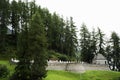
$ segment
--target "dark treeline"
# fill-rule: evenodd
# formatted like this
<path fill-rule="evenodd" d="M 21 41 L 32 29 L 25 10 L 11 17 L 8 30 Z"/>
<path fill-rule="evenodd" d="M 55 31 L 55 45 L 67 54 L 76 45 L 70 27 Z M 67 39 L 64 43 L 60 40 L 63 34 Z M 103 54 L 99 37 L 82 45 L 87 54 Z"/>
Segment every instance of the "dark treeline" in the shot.
<path fill-rule="evenodd" d="M 35 0 L 31 1 L 33 2 L 28 2 L 28 0 L 26 0 L 24 3 L 22 0 L 18 0 L 18 2 L 16 2 L 16 0 L 11 1 L 11 2 L 8 0 L 1 0 L 0 5 L 0 54 L 1 58 L 4 57 L 8 56 L 10 58 L 14 57 L 18 59 L 19 61 L 16 66 L 15 71 L 11 77 L 10 76 L 10 80 L 39 80 L 37 79 L 42 80 L 46 75 L 46 69 L 45 69 L 47 65 L 47 56 L 51 50 L 65 55 L 69 57 L 69 59 L 73 56 L 76 50 L 77 42 L 76 29 L 75 31 L 76 27 L 74 24 L 73 18 L 71 16 L 69 19 L 65 20 L 57 14 L 55 13 L 51 14 L 48 9 L 44 8 L 42 8 L 39 6 L 35 4 Z M 33 62 L 32 64 L 30 63 Z"/>
<path fill-rule="evenodd" d="M 80 47 L 81 56 L 81 60 L 88 63 L 92 63 L 93 62 L 93 58 L 94 60 L 98 54 L 101 54 L 105 56 L 106 55 L 105 52 L 105 44 L 104 35 L 102 31 L 98 28 L 98 29 L 96 32 L 94 28 L 92 31 L 93 32 L 90 32 L 85 24 L 82 24 L 80 31 L 80 38 L 79 43 L 80 41 L 80 45 L 79 49 Z"/>
<path fill-rule="evenodd" d="M 96 58 L 98 54 L 102 54 L 105 58 L 106 56 L 106 58 L 108 62 L 109 68 L 114 71 L 120 71 L 120 38 L 116 32 L 112 32 L 111 35 L 110 39 L 108 40 L 105 39 L 105 35 L 101 30 L 99 27 L 96 32 L 95 28 L 94 30 L 93 28 L 92 32 L 90 32 L 85 24 L 82 24 L 80 31 L 80 41 L 79 39 L 80 45 L 79 49 L 81 56 L 81 61 L 83 61 L 89 63 L 93 63 L 93 59 L 97 59 Z"/>
<path fill-rule="evenodd" d="M 11 80 L 17 80 L 15 79 L 24 80 L 36 80 L 38 79 L 46 76 L 46 72 L 45 67 L 47 64 L 46 60 L 46 56 L 49 55 L 49 51 L 54 51 L 65 55 L 70 59 L 76 56 L 75 52 L 76 54 L 77 50 L 79 54 L 80 51 L 80 55 L 76 57 L 80 57 L 80 60 L 88 63 L 92 63 L 93 59 L 95 59 L 98 54 L 102 54 L 103 55 L 108 59 L 108 63 L 110 67 L 111 71 L 112 70 L 120 71 L 120 50 L 119 37 L 114 31 L 111 35 L 111 36 L 110 40 L 106 41 L 104 37 L 105 36 L 99 27 L 97 31 L 96 32 L 94 28 L 92 32 L 88 30 L 86 25 L 84 23 L 81 27 L 80 32 L 80 40 L 77 39 L 76 31 L 76 27 L 74 24 L 73 18 L 72 17 L 68 18 L 65 20 L 60 16 L 56 13 L 51 14 L 48 9 L 44 8 L 42 8 L 39 6 L 35 4 L 35 0 L 31 1 L 33 2 L 28 2 L 27 0 L 24 2 L 20 0 L 17 2 L 14 0 L 10 2 L 9 0 L 1 0 L 0 5 L 0 56 L 5 57 L 3 56 L 13 57 L 17 57 L 20 61 L 17 65 L 15 72 L 11 78 Z M 31 65 L 30 61 L 31 61 L 34 60 L 34 65 Z"/>
<path fill-rule="evenodd" d="M 64 54 L 71 57 L 72 56 L 73 56 L 76 50 L 77 42 L 76 29 L 76 25 L 75 27 L 73 19 L 72 17 L 66 20 L 65 21 L 62 17 L 55 13 L 51 14 L 48 9 L 44 8 L 40 8 L 42 7 L 36 5 L 35 2 L 36 1 L 28 2 L 23 2 L 20 0 L 17 2 L 14 0 L 10 2 L 8 1 L 10 0 L 2 0 L 0 4 L 0 43 L 0 54 L 4 54 L 8 55 L 9 54 L 14 56 L 14 53 L 15 55 L 17 48 L 17 44 L 19 32 L 20 34 L 22 30 L 29 29 L 29 23 L 32 18 L 32 16 L 37 10 L 41 16 L 42 22 L 46 30 L 46 34 L 48 46 L 48 50 L 53 50 L 62 54 Z M 8 29 L 11 28 L 12 28 L 12 30 Z M 26 36 L 26 33 L 25 34 Z M 10 54 L 11 53 L 13 54 Z"/>

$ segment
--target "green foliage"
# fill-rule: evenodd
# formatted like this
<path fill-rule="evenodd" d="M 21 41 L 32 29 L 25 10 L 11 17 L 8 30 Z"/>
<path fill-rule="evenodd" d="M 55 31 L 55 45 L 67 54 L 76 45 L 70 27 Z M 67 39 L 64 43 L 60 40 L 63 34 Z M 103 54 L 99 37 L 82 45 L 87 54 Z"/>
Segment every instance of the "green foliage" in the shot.
<path fill-rule="evenodd" d="M 47 41 L 46 37 L 45 28 L 42 21 L 41 14 L 40 16 L 39 12 L 36 12 L 33 16 L 31 22 L 30 21 L 29 34 L 29 53 L 33 56 L 31 57 L 33 61 L 34 59 L 34 62 L 31 66 L 31 76 L 32 74 L 31 79 L 34 80 L 42 80 L 42 78 L 46 77 L 46 73 L 47 73 L 46 69 L 47 63 L 46 51 L 47 47 Z"/>
<path fill-rule="evenodd" d="M 53 50 L 49 50 L 51 51 L 48 51 L 48 60 L 58 60 L 65 61 L 69 60 L 68 56 L 65 55 L 54 51 Z"/>
<path fill-rule="evenodd" d="M 112 32 L 110 42 L 109 40 L 110 43 L 107 47 L 106 49 L 108 62 L 110 69 L 114 71 L 120 71 L 120 48 L 119 41 L 120 39 L 118 35 L 116 34 L 118 33 Z"/>
<path fill-rule="evenodd" d="M 4 77 L 5 78 L 0 78 L 0 80 L 9 80 L 9 77 L 13 74 L 15 66 L 16 65 L 11 65 L 9 61 L 7 60 L 0 60 L 0 64 L 5 66 L 5 68 L 6 66 L 9 72 L 8 76 Z"/>
<path fill-rule="evenodd" d="M 83 24 L 80 31 L 82 31 L 80 33 L 81 39 L 80 37 L 80 42 L 81 56 L 81 60 L 88 63 L 92 63 L 92 61 L 94 57 L 94 53 L 92 49 L 95 49 L 93 48 L 92 48 L 91 39 L 91 35 L 87 28 L 85 24 Z"/>
<path fill-rule="evenodd" d="M 1 0 L 0 5 L 0 54 L 5 54 L 6 53 L 7 39 L 7 35 L 6 37 L 7 32 L 7 28 L 9 21 L 9 13 L 10 15 L 9 10 L 9 0 Z"/>
<path fill-rule="evenodd" d="M 20 23 L 19 25 L 20 17 L 20 12 L 19 11 L 20 5 L 18 5 L 19 3 L 14 0 L 11 2 L 10 9 L 10 15 L 11 13 L 10 20 L 10 24 L 12 29 L 11 32 L 9 40 L 9 44 L 10 46 L 14 46 L 15 50 L 17 45 L 18 34 L 20 30 L 20 25 L 19 27 Z"/>
<path fill-rule="evenodd" d="M 98 48 L 97 43 L 98 45 L 97 40 L 98 42 L 97 34 L 94 28 L 91 34 L 91 43 L 90 41 L 91 45 L 91 49 L 90 47 L 92 53 L 95 55 L 97 55 L 97 46 Z"/>
<path fill-rule="evenodd" d="M 66 55 L 62 55 L 58 57 L 60 59 L 58 60 L 64 61 L 68 61 L 69 59 Z"/>
<path fill-rule="evenodd" d="M 9 72 L 8 68 L 7 67 L 7 66 L 0 64 L 0 78 L 4 78 L 8 76 Z"/>
<path fill-rule="evenodd" d="M 30 75 L 30 64 L 31 66 L 30 59 L 31 61 L 28 51 L 28 44 L 27 40 L 26 35 L 23 35 L 24 31 L 19 35 L 19 41 L 17 54 L 16 54 L 19 61 L 17 64 L 16 69 L 15 67 L 15 71 L 11 77 L 10 80 L 17 80 L 15 79 L 22 80 L 31 80 L 28 78 Z"/>
<path fill-rule="evenodd" d="M 58 58 L 61 54 L 56 52 L 52 50 L 49 50 L 48 53 L 48 60 L 58 60 Z"/>
<path fill-rule="evenodd" d="M 97 54 L 100 54 L 105 55 L 105 49 L 104 45 L 105 45 L 104 37 L 105 33 L 104 35 L 100 28 L 98 28 L 98 34 L 97 32 L 98 42 L 98 50 Z"/>
<path fill-rule="evenodd" d="M 67 26 L 67 21 L 66 21 L 60 16 L 57 13 L 51 14 L 48 9 L 44 8 L 40 8 L 42 7 L 36 5 L 34 0 L 28 3 L 27 1 L 25 2 L 21 0 L 18 1 L 12 0 L 10 3 L 9 0 L 2 0 L 0 4 L 0 23 L 1 23 L 0 26 L 0 53 L 3 54 L 3 53 L 7 53 L 7 55 L 12 55 L 8 53 L 11 52 L 17 52 L 17 47 L 19 43 L 19 35 L 27 35 L 27 31 L 29 28 L 29 23 L 32 18 L 32 17 L 35 13 L 37 9 L 39 13 L 41 16 L 43 26 L 44 24 L 45 30 L 45 31 L 48 43 L 48 50 L 53 50 L 62 54 L 64 54 L 68 56 L 73 57 L 75 53 L 77 41 L 76 30 L 76 25 L 75 27 L 74 22 L 72 18 L 72 16 L 68 22 L 69 22 Z M 8 26 L 8 25 L 12 28 L 11 30 L 11 34 L 7 34 Z M 9 51 L 12 49 L 14 49 L 14 51 Z M 25 36 L 26 38 L 28 37 L 26 36 Z M 10 48 L 9 50 L 7 49 Z"/>
<path fill-rule="evenodd" d="M 96 59 L 97 54 L 103 54 L 101 55 L 105 56 L 105 44 L 104 35 L 102 31 L 101 32 L 100 28 L 98 28 L 98 32 L 94 31 L 96 30 L 94 28 L 92 32 L 89 32 L 89 31 L 86 26 L 87 25 L 83 24 L 80 31 L 80 46 L 81 56 L 81 60 L 88 63 L 92 63 L 93 59 L 95 58 Z"/>
<path fill-rule="evenodd" d="M 31 73 L 30 68 L 31 62 L 30 64 L 31 58 L 30 54 L 28 50 L 29 50 L 29 46 L 28 43 L 29 45 L 28 32 L 28 23 L 29 25 L 28 18 L 29 20 L 28 11 L 28 7 L 27 2 L 25 3 L 19 3 L 23 6 L 21 6 L 21 10 L 22 10 L 20 14 L 21 18 L 20 20 L 21 24 L 20 22 L 21 28 L 21 30 L 18 36 L 17 34 L 18 37 L 17 40 L 17 47 L 16 45 L 17 49 L 17 55 L 16 53 L 17 58 L 19 61 L 17 64 L 16 69 L 15 67 L 15 71 L 11 77 L 10 80 L 17 80 L 15 79 L 20 80 L 30 80 Z"/>
<path fill-rule="evenodd" d="M 70 57 L 75 57 L 75 55 L 78 43 L 77 40 L 76 30 L 76 26 L 74 25 L 73 18 L 71 17 L 69 18 L 71 19 L 66 21 L 65 34 L 65 41 L 64 46 L 65 50 L 64 48 L 64 54 L 65 52 L 67 56 Z"/>

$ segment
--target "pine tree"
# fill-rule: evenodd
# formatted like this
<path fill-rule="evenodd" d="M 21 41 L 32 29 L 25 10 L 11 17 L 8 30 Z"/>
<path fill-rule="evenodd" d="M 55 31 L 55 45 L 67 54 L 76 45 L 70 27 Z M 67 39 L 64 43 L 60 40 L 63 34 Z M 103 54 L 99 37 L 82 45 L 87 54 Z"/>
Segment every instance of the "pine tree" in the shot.
<path fill-rule="evenodd" d="M 34 13 L 35 15 L 35 12 L 37 9 L 38 8 L 36 4 L 35 5 L 35 0 L 31 0 L 33 1 L 29 2 L 28 6 L 29 5 L 28 9 L 29 7 L 29 16 L 31 20 L 32 17 Z"/>
<path fill-rule="evenodd" d="M 118 33 L 112 32 L 110 42 L 111 45 L 108 46 L 106 50 L 107 50 L 108 55 L 107 56 L 109 66 L 111 70 L 116 71 L 120 71 L 120 48 L 119 41 L 120 39 L 118 35 L 116 34 Z"/>
<path fill-rule="evenodd" d="M 10 48 L 10 52 L 8 52 L 13 54 L 9 54 L 14 56 L 15 56 L 15 55 L 17 51 L 17 44 L 18 34 L 20 30 L 20 25 L 19 27 L 20 23 L 19 25 L 20 18 L 19 7 L 18 2 L 17 2 L 14 0 L 12 2 L 11 0 L 10 9 L 10 24 L 12 29 L 11 30 L 11 35 L 10 33 L 8 37 L 7 35 L 8 40 L 8 44 L 9 46 L 8 51 Z"/>
<path fill-rule="evenodd" d="M 96 34 L 95 30 L 94 28 L 91 34 L 91 38 L 90 45 L 91 47 L 90 48 L 91 52 L 96 60 L 97 56 L 97 40 L 98 42 L 97 36 L 97 32 Z"/>
<path fill-rule="evenodd" d="M 49 10 L 45 8 L 41 9 L 40 7 L 39 12 L 40 13 L 42 20 L 43 18 L 43 23 L 46 29 L 46 32 L 49 46 L 48 47 L 49 50 L 53 49 L 52 48 L 53 39 L 54 33 L 53 34 L 54 30 L 53 28 L 54 28 L 52 19 L 52 15 L 49 11 Z"/>
<path fill-rule="evenodd" d="M 91 37 L 90 39 L 91 35 L 87 28 L 85 24 L 83 24 L 80 31 L 82 31 L 80 33 L 81 39 L 80 37 L 80 41 L 81 55 L 81 60 L 88 63 L 92 63 L 92 61 L 94 57 L 94 55 L 91 48 Z"/>
<path fill-rule="evenodd" d="M 7 27 L 9 23 L 9 14 L 10 14 L 9 10 L 10 12 L 9 7 L 9 0 L 1 0 L 0 5 L 0 53 L 4 54 L 5 52 L 6 54 L 7 40 L 7 35 L 6 37 L 7 33 L 7 29 L 9 29 Z"/>
<path fill-rule="evenodd" d="M 54 13 L 52 18 L 53 22 L 52 20 L 53 26 L 52 31 L 53 29 L 52 33 L 52 37 L 53 37 L 52 42 L 52 47 L 55 51 L 59 52 L 60 38 L 60 31 L 61 33 L 60 28 L 60 23 L 59 25 L 60 21 L 60 17 L 55 13 Z M 53 35 L 54 35 L 55 36 L 53 36 Z"/>
<path fill-rule="evenodd" d="M 15 35 L 15 39 L 16 41 L 16 37 L 19 30 L 19 23 L 20 17 L 20 13 L 18 13 L 18 7 L 19 9 L 18 4 L 15 0 L 13 0 L 11 3 L 11 18 L 12 30 L 12 34 Z"/>
<path fill-rule="evenodd" d="M 28 7 L 27 3 L 19 2 L 19 4 L 21 7 L 20 21 L 21 23 L 20 22 L 21 27 L 20 25 L 21 29 L 20 27 L 20 33 L 18 35 L 17 48 L 17 52 L 16 54 L 17 58 L 19 61 L 17 64 L 16 69 L 15 67 L 15 71 L 11 77 L 11 80 L 31 80 L 31 61 L 30 63 L 31 59 L 31 55 L 29 51 L 29 41 L 28 30 L 28 26 L 29 22 L 28 21 L 29 19 L 27 11 L 28 13 Z"/>
<path fill-rule="evenodd" d="M 70 43 L 69 41 L 70 47 L 70 54 L 69 52 L 70 56 L 70 57 L 74 57 L 75 55 L 75 54 L 77 47 L 78 42 L 77 41 L 76 28 L 75 24 L 74 26 L 73 18 L 71 16 L 70 19 Z"/>
<path fill-rule="evenodd" d="M 31 79 L 34 80 L 39 80 L 37 79 L 42 80 L 46 75 L 46 67 L 47 63 L 46 58 L 46 52 L 47 44 L 46 37 L 45 28 L 44 26 L 40 15 L 39 12 L 36 12 L 33 16 L 30 24 L 29 33 L 29 39 L 30 43 L 29 46 L 29 50 L 33 57 L 32 58 L 32 59 L 34 62 L 31 67 L 31 71 L 32 75 Z"/>
<path fill-rule="evenodd" d="M 64 54 L 64 50 L 65 38 L 65 27 L 64 29 L 65 23 L 63 18 L 60 18 L 60 24 L 59 22 L 60 30 L 60 35 L 59 33 L 60 37 L 60 38 L 59 42 L 60 40 L 59 51 L 60 53 Z"/>
<path fill-rule="evenodd" d="M 64 53 L 68 56 L 70 56 L 70 36 L 71 38 L 70 29 L 69 20 L 67 18 L 66 22 L 65 33 L 65 38 L 64 49 Z"/>
<path fill-rule="evenodd" d="M 16 66 L 14 74 L 11 76 L 11 80 L 32 80 L 30 79 L 31 77 L 31 71 L 30 67 L 31 63 L 30 64 L 31 58 L 28 48 L 29 50 L 28 45 L 28 38 L 27 40 L 28 35 L 25 35 L 26 31 L 22 31 L 19 35 L 18 42 L 18 48 L 16 56 L 17 54 L 17 59 L 20 61 L 16 64 L 18 65 Z"/>
<path fill-rule="evenodd" d="M 105 52 L 104 47 L 105 49 L 104 44 L 105 46 L 104 39 L 104 35 L 101 30 L 102 29 L 98 28 L 98 35 L 97 33 L 98 39 L 98 54 L 106 55 L 105 54 Z"/>
<path fill-rule="evenodd" d="M 89 31 L 88 30 L 85 24 L 82 24 L 82 26 L 80 32 L 80 36 L 81 36 L 80 40 L 81 54 L 81 58 L 82 56 L 81 60 L 85 62 L 88 62 L 87 58 L 88 59 L 87 57 L 88 53 L 88 48 L 89 42 L 88 41 L 90 37 Z"/>

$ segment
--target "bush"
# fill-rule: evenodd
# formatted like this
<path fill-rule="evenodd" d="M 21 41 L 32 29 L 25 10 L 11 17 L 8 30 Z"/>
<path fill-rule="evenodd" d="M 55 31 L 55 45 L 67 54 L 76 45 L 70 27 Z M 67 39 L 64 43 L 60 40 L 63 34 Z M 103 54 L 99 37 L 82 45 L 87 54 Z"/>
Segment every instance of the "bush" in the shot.
<path fill-rule="evenodd" d="M 58 57 L 60 59 L 58 60 L 64 61 L 68 61 L 69 60 L 67 56 L 66 55 L 62 55 Z"/>
<path fill-rule="evenodd" d="M 8 76 L 7 75 L 9 74 L 9 70 L 8 69 L 5 65 L 1 65 L 0 63 L 0 78 L 4 78 Z"/>
<path fill-rule="evenodd" d="M 48 59 L 55 60 L 68 61 L 69 60 L 67 56 L 61 53 L 56 52 L 52 50 L 48 51 Z"/>
<path fill-rule="evenodd" d="M 49 51 L 48 52 L 48 61 L 50 59 L 54 60 L 58 60 L 58 57 L 56 55 L 57 53 L 55 51 L 51 50 Z"/>

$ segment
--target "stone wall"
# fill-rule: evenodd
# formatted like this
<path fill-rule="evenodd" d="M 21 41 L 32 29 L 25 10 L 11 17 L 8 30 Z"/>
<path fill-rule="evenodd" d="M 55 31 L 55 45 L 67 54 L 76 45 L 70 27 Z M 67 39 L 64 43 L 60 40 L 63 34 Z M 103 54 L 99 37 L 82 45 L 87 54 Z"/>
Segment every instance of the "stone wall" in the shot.
<path fill-rule="evenodd" d="M 59 62 L 55 61 L 57 62 L 53 61 L 55 62 L 48 62 L 48 65 L 47 70 L 62 70 L 74 72 L 82 73 L 86 71 L 87 70 L 109 70 L 109 67 L 107 65 L 103 65 L 89 64 L 82 63 L 68 62 Z"/>

